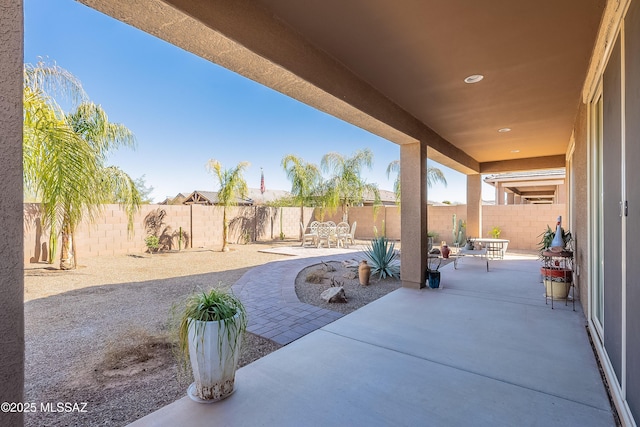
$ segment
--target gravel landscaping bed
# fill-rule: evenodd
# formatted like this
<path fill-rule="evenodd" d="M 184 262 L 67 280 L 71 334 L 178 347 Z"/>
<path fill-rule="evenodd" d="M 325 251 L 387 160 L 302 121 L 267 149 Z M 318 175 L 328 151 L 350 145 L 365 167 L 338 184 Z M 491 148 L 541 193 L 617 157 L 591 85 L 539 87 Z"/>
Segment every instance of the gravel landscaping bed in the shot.
<path fill-rule="evenodd" d="M 378 275 L 371 275 L 369 286 L 361 286 L 356 274 L 357 268 L 347 268 L 343 262 L 331 261 L 324 264 L 318 264 L 307 267 L 298 274 L 295 284 L 296 293 L 300 301 L 306 303 L 342 313 L 347 314 L 401 287 L 401 280 L 392 278 L 379 279 Z M 347 303 L 327 303 L 319 296 L 333 285 L 344 287 Z M 314 282 L 321 278 L 318 284 Z"/>

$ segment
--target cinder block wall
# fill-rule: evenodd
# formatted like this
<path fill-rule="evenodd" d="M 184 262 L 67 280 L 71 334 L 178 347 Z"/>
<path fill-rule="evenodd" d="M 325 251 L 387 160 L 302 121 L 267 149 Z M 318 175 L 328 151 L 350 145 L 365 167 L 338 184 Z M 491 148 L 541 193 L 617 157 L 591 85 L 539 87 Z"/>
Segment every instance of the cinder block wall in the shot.
<path fill-rule="evenodd" d="M 166 211 L 161 232 L 166 236 L 175 236 L 171 242 L 174 249 L 178 247 L 177 232 L 181 226 L 190 239 L 182 242 L 183 247 L 220 249 L 222 245 L 223 208 L 218 206 L 190 205 L 143 205 L 134 220 L 133 235 L 127 231 L 127 217 L 118 205 L 108 205 L 92 225 L 84 223 L 77 230 L 75 240 L 78 258 L 129 253 L 143 253 L 147 250 L 143 239 L 148 235 L 145 228 L 145 219 L 161 210 Z M 264 241 L 279 240 L 281 230 L 286 239 L 299 239 L 301 221 L 306 227 L 312 220 L 320 217 L 320 213 L 312 208 L 304 208 L 302 214 L 299 207 L 260 207 L 229 207 L 227 213 L 229 228 L 228 242 L 241 244 L 245 242 L 245 236 L 250 241 Z M 557 216 L 565 214 L 565 205 L 525 205 L 483 206 L 483 238 L 495 225 L 502 229 L 501 238 L 509 239 L 511 249 L 535 250 L 541 233 L 546 229 L 547 224 L 553 227 Z M 400 240 L 400 210 L 395 206 L 382 206 L 374 213 L 373 207 L 354 207 L 349 209 L 349 225 L 357 221 L 356 239 L 367 240 L 384 233 L 389 239 Z M 46 261 L 48 253 L 48 234 L 40 225 L 40 213 L 38 204 L 24 204 L 24 263 Z M 457 220 L 466 221 L 466 205 L 428 207 L 428 230 L 438 233 L 435 243 L 452 240 L 452 222 L 454 213 Z M 337 223 L 342 220 L 342 209 L 332 213 L 325 213 L 324 221 L 332 220 Z M 59 254 L 53 261 L 58 262 Z"/>
<path fill-rule="evenodd" d="M 483 206 L 483 237 L 487 237 L 490 230 L 495 226 L 501 227 L 500 238 L 510 239 L 509 248 L 525 250 L 536 250 L 541 234 L 545 231 L 548 225 L 554 229 L 558 215 L 563 217 L 563 227 L 567 229 L 566 204 L 544 204 L 536 205 L 530 204 L 525 205 Z"/>

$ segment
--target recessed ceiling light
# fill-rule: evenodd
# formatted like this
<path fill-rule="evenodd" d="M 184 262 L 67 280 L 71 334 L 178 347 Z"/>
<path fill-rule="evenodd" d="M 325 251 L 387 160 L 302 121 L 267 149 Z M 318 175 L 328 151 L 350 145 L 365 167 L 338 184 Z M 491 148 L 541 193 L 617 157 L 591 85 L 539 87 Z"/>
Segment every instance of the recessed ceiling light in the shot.
<path fill-rule="evenodd" d="M 498 129 L 498 132 L 503 133 L 509 132 L 513 129 L 506 127 L 504 128 Z"/>
<path fill-rule="evenodd" d="M 511 150 L 511 153 L 518 153 L 521 151 L 518 149 L 513 149 L 515 150 Z"/>
<path fill-rule="evenodd" d="M 464 81 L 465 83 L 470 84 L 477 83 L 483 80 L 484 76 L 483 75 L 475 74 L 476 75 L 471 75 L 465 78 Z"/>

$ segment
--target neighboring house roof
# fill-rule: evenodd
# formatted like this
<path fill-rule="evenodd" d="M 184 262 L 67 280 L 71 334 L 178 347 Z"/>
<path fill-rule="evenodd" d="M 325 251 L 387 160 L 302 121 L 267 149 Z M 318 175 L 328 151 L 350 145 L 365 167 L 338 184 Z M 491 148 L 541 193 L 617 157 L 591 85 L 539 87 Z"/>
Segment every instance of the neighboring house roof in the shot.
<path fill-rule="evenodd" d="M 218 192 L 206 191 L 194 191 L 186 198 L 183 204 L 196 204 L 211 205 L 215 205 L 219 204 L 218 196 Z M 254 204 L 253 200 L 249 198 L 237 198 L 236 203 L 241 206 L 250 206 Z"/>
<path fill-rule="evenodd" d="M 248 198 L 252 199 L 256 205 L 264 204 L 269 203 L 282 198 L 291 196 L 290 192 L 283 190 L 266 190 L 263 195 L 259 188 L 248 188 Z"/>
<path fill-rule="evenodd" d="M 395 194 L 393 191 L 383 190 L 379 190 L 380 200 L 383 205 L 395 205 L 396 201 Z M 363 198 L 363 205 L 367 206 L 373 204 L 375 199 L 373 193 L 369 191 L 365 191 Z"/>
<path fill-rule="evenodd" d="M 158 203 L 159 205 L 178 204 L 182 204 L 185 199 L 187 198 L 190 193 L 186 192 L 184 193 L 178 193 L 175 197 L 171 197 L 167 196 L 164 201 Z"/>

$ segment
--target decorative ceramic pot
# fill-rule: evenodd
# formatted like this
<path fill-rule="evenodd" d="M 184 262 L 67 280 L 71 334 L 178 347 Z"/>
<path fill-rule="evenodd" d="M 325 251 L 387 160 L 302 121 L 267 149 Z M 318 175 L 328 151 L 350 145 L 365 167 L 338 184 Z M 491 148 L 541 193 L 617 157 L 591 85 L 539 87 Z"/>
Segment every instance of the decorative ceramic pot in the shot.
<path fill-rule="evenodd" d="M 451 252 L 449 247 L 446 244 L 441 247 L 442 258 L 449 258 L 450 252 Z"/>
<path fill-rule="evenodd" d="M 546 295 L 555 299 L 566 299 L 569 293 L 572 281 L 572 270 L 565 268 L 546 268 L 544 267 L 540 269 L 544 280 Z"/>
<path fill-rule="evenodd" d="M 233 393 L 235 386 L 235 374 L 240 352 L 240 345 L 243 337 L 235 326 L 226 324 L 224 320 L 220 321 L 211 321 L 205 322 L 191 319 L 189 327 L 189 354 L 195 382 L 188 388 L 188 394 L 191 399 L 198 402 L 213 402 L 223 399 Z"/>
<path fill-rule="evenodd" d="M 433 289 L 438 288 L 440 283 L 441 274 L 439 271 L 435 270 L 428 270 L 427 273 L 427 278 L 428 286 Z"/>
<path fill-rule="evenodd" d="M 371 272 L 371 268 L 368 264 L 366 260 L 362 260 L 359 265 L 358 271 L 359 275 L 359 281 L 362 286 L 365 286 L 369 284 L 369 281 Z"/>

